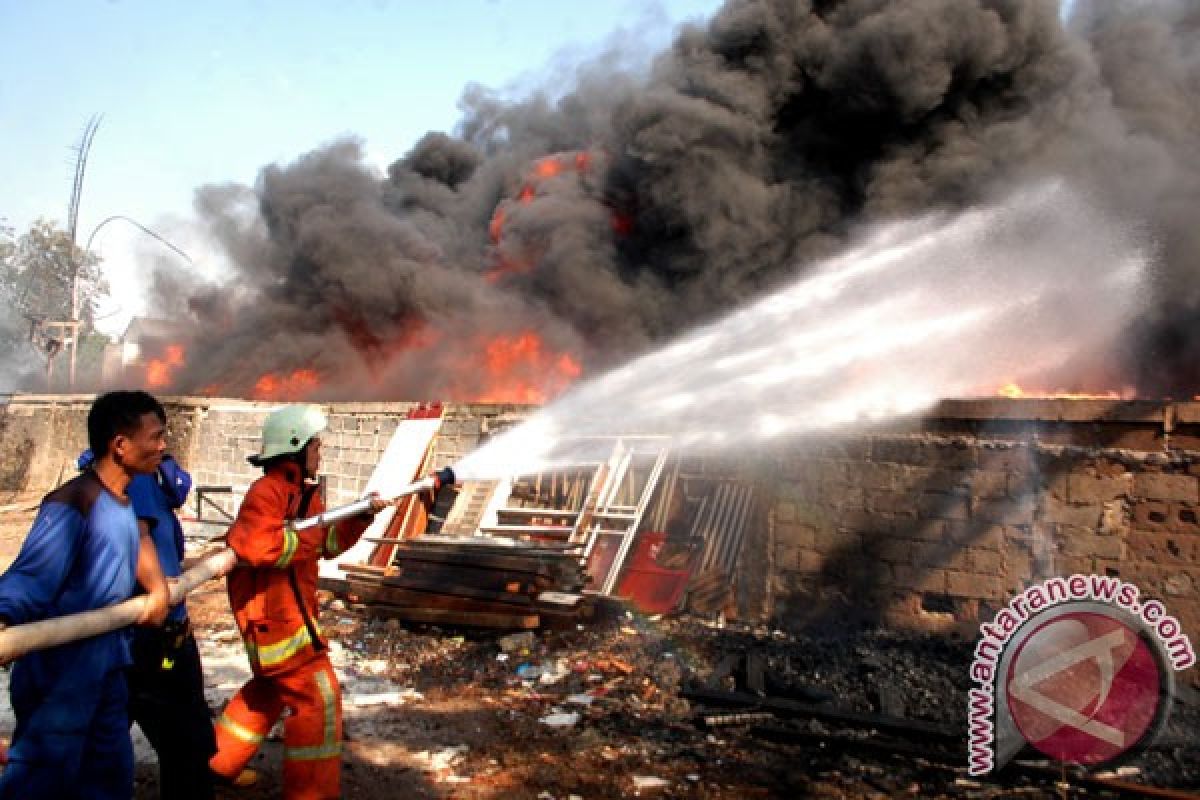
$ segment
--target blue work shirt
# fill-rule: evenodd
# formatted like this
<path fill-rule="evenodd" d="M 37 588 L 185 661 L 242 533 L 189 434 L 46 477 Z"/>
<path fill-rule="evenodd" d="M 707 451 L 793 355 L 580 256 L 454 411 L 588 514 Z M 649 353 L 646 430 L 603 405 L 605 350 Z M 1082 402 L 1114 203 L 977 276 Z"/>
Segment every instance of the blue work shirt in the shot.
<path fill-rule="evenodd" d="M 0 617 L 10 626 L 105 607 L 130 599 L 135 593 L 139 533 L 132 503 L 111 493 L 90 469 L 46 496 L 15 561 L 0 578 Z M 36 686 L 47 688 L 63 676 L 79 676 L 81 680 L 92 680 L 131 663 L 130 630 L 126 628 L 24 655 L 14 663 L 14 686 L 18 684 L 17 671 Z"/>
<path fill-rule="evenodd" d="M 160 471 L 150 475 L 135 475 L 126 489 L 137 517 L 150 523 L 150 534 L 155 546 L 164 577 L 170 578 L 179 576 L 182 572 L 184 543 L 182 527 L 175 514 L 171 499 L 164 490 L 162 483 L 163 477 Z M 181 622 L 187 618 L 186 603 L 173 606 L 167 617 L 169 621 Z"/>

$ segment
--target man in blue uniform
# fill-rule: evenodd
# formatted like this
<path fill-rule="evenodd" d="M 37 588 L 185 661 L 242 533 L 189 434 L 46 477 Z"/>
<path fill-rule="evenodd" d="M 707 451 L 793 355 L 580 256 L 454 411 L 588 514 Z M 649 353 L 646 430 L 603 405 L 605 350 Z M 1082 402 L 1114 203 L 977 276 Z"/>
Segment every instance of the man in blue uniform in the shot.
<path fill-rule="evenodd" d="M 185 602 L 172 608 L 162 628 L 139 627 L 133 631 L 133 665 L 128 674 L 130 695 L 129 720 L 137 723 L 157 753 L 159 764 L 159 793 L 164 800 L 209 800 L 215 794 L 208 762 L 217 749 L 213 723 L 205 697 L 200 655 L 191 630 Z M 153 539 L 163 573 L 169 579 L 181 575 L 184 550 L 183 531 L 175 512 L 185 503 L 191 484 L 191 476 L 169 455 L 164 455 L 155 474 L 134 476 L 127 490 L 142 528 Z"/>
<path fill-rule="evenodd" d="M 149 597 L 140 624 L 159 625 L 166 618 L 168 591 L 151 539 L 141 534 L 126 488 L 134 474 L 155 472 L 165 448 L 165 414 L 160 404 L 147 393 L 120 391 L 98 396 L 87 416 L 88 439 L 96 458 L 92 467 L 46 496 L 14 563 L 0 578 L 0 625 L 14 625 L 105 607 L 131 598 L 141 583 Z M 10 694 L 17 722 L 9 752 L 9 762 L 0 779 L 0 798 L 130 798 L 133 790 L 133 758 L 127 711 L 128 696 L 124 670 L 130 663 L 129 630 L 123 629 L 22 656 L 12 664 Z"/>

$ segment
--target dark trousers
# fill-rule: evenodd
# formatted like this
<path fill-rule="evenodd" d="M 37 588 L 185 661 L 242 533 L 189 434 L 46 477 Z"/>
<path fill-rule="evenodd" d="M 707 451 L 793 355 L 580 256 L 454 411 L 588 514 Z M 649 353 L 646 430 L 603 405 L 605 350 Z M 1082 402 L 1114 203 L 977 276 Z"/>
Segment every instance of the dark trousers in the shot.
<path fill-rule="evenodd" d="M 216 749 L 212 718 L 205 698 L 201 662 L 195 640 L 190 633 L 175 641 L 169 631 L 141 629 L 136 632 L 134 643 L 134 665 L 129 672 L 129 721 L 137 723 L 158 755 L 160 796 L 166 800 L 209 800 L 215 795 L 208 762 Z M 170 669 L 164 669 L 164 655 L 171 660 Z"/>
<path fill-rule="evenodd" d="M 17 720 L 7 766 L 0 778 L 0 798 L 18 800 L 37 798 L 108 800 L 127 800 L 133 794 L 133 752 L 128 728 L 126 681 L 121 668 L 100 676 L 73 675 L 63 676 L 45 691 L 37 690 L 35 681 L 19 665 L 14 666 L 11 689 L 12 704 Z"/>

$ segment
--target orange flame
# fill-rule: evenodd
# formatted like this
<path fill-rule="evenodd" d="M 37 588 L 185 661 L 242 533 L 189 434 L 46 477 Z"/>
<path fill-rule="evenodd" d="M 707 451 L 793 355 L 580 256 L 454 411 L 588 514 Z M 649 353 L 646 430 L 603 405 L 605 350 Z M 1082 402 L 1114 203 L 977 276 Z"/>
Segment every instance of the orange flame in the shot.
<path fill-rule="evenodd" d="M 484 342 L 479 371 L 486 381 L 484 390 L 475 398 L 475 402 L 540 404 L 566 390 L 582 373 L 582 368 L 577 359 L 568 353 L 557 353 L 547 349 L 538 335 L 532 331 L 525 331 L 513 336 L 497 336 Z"/>
<path fill-rule="evenodd" d="M 427 349 L 437 344 L 439 337 L 436 331 L 432 330 L 424 319 L 414 316 L 395 320 L 385 335 L 378 335 L 360 314 L 350 310 L 338 308 L 332 313 L 351 343 L 362 356 L 372 378 L 377 378 L 383 368 L 399 355 L 407 351 Z"/>
<path fill-rule="evenodd" d="M 171 384 L 172 372 L 183 365 L 185 352 L 181 345 L 171 344 L 166 347 L 162 358 L 149 359 L 145 367 L 145 377 L 147 388 L 160 389 Z"/>
<path fill-rule="evenodd" d="M 573 174 L 582 178 L 592 171 L 595 157 L 592 151 L 583 150 L 559 153 L 542 157 L 532 164 L 515 194 L 499 203 L 488 225 L 488 233 L 494 248 L 490 263 L 483 272 L 484 281 L 495 284 L 507 276 L 533 273 L 541 258 L 540 243 L 526 241 L 504 242 L 509 212 L 517 205 L 530 205 L 538 195 L 540 185 L 547 179 Z M 610 228 L 613 234 L 622 237 L 627 236 L 633 229 L 633 216 L 611 207 Z"/>
<path fill-rule="evenodd" d="M 258 379 L 252 392 L 252 398 L 263 400 L 298 400 L 307 397 L 320 386 L 320 378 L 316 371 L 309 369 L 297 369 L 288 374 L 276 373 L 266 373 Z"/>
<path fill-rule="evenodd" d="M 563 166 L 556 157 L 547 157 L 536 162 L 534 169 L 534 173 L 537 177 L 544 178 L 556 176 L 563 170 Z"/>
<path fill-rule="evenodd" d="M 1085 393 L 1069 391 L 1060 389 L 1052 391 L 1037 389 L 1025 389 L 1014 382 L 1009 382 L 1000 387 L 995 394 L 1010 398 L 1071 399 L 1102 399 L 1131 400 L 1136 397 L 1136 390 L 1132 387 L 1126 387 L 1119 391 L 1115 390 L 1110 390 L 1098 393 Z"/>

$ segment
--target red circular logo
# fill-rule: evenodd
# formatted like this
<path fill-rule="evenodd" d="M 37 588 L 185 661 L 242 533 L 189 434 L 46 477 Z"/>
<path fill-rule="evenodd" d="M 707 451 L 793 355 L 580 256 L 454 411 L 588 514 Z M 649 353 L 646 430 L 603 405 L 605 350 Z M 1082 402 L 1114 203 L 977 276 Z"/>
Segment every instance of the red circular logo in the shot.
<path fill-rule="evenodd" d="M 1080 611 L 1060 615 L 1036 628 L 1022 643 L 1010 663 L 1006 683 L 1008 707 L 1014 722 L 1025 739 L 1042 753 L 1060 761 L 1093 766 L 1113 759 L 1137 745 L 1156 719 L 1162 698 L 1163 683 L 1158 660 L 1138 632 L 1117 618 L 1101 613 Z"/>

